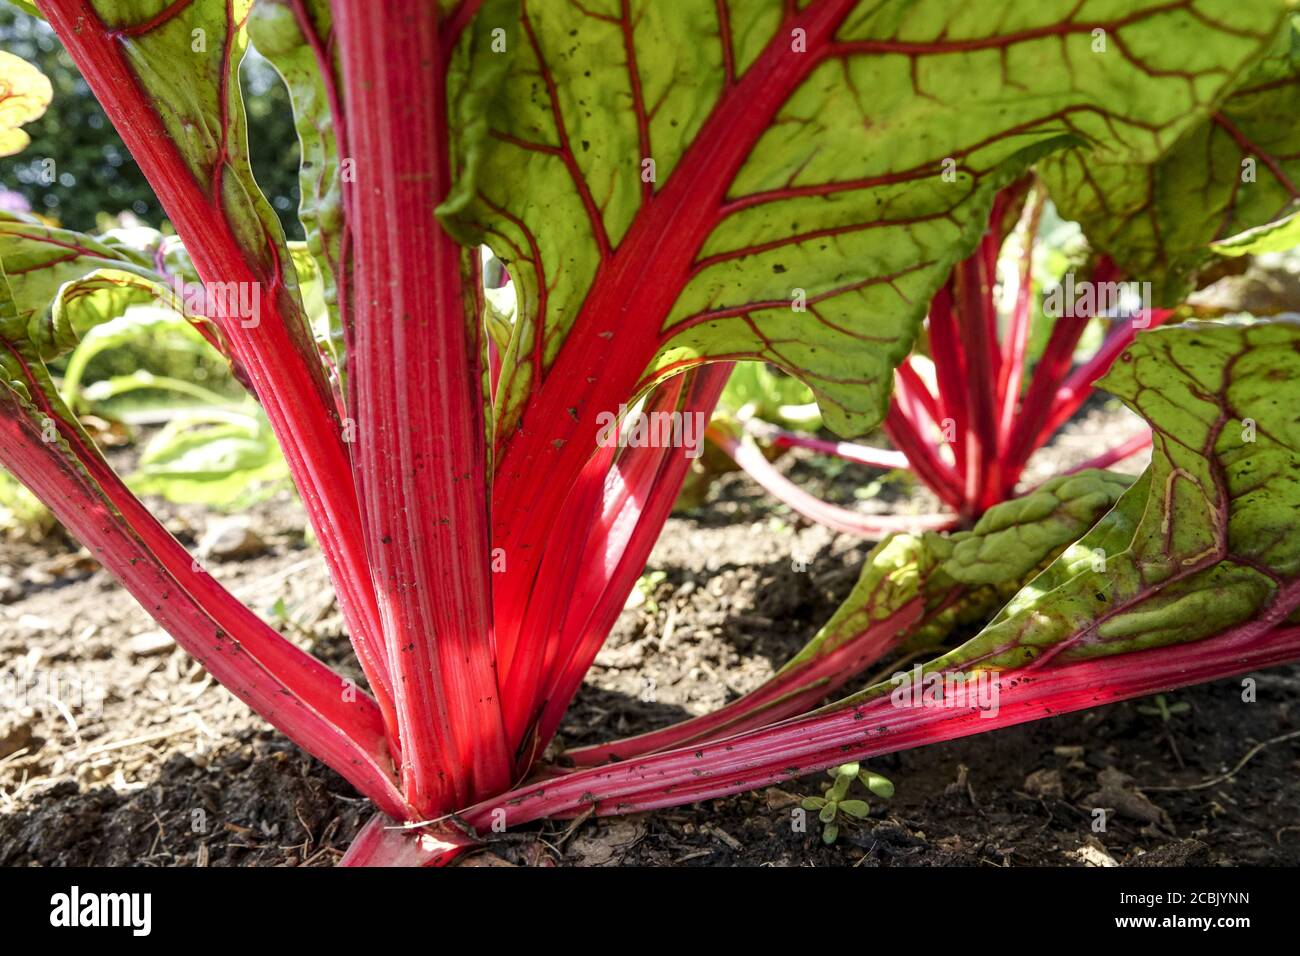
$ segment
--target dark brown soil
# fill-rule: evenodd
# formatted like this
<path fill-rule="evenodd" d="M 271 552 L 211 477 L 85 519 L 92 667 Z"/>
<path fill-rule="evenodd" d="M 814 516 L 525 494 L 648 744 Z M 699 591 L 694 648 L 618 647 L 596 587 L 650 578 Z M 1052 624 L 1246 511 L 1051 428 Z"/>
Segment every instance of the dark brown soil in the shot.
<path fill-rule="evenodd" d="M 1151 702 L 1131 702 L 873 761 L 898 788 L 893 800 L 872 800 L 872 816 L 825 847 L 815 817 L 797 827 L 799 798 L 822 791 L 824 775 L 713 803 L 627 818 L 540 825 L 506 836 L 463 862 L 579 865 L 1079 865 L 1300 864 L 1300 667 L 1256 674 L 1258 702 L 1243 703 L 1241 681 L 1226 681 L 1169 695 L 1164 718 Z M 95 564 L 58 535 L 39 544 L 0 543 L 0 679 L 0 784 L 0 865 L 327 865 L 335 862 L 370 811 L 345 782 L 274 733 L 181 653 L 158 639 L 151 621 Z M 810 636 L 851 587 L 868 544 L 809 525 L 773 504 L 742 474 L 716 481 L 704 508 L 670 521 L 637 589 L 561 730 L 566 744 L 585 743 L 650 729 L 716 707 L 760 683 Z M 318 556 L 303 539 L 303 512 L 287 495 L 255 508 L 255 527 L 268 546 L 261 555 L 210 565 L 218 577 L 291 637 L 340 668 L 358 676 Z M 1127 416 L 1096 402 L 1034 463 L 1031 482 L 1120 438 L 1134 425 Z M 828 469 L 806 456 L 785 458 L 800 482 L 844 503 L 871 475 L 854 467 Z M 923 510 L 931 503 L 906 482 L 891 481 L 859 507 Z M 211 517 L 195 509 L 159 506 L 182 541 L 193 544 Z M 63 694 L 16 693 L 30 675 L 58 677 Z M 1108 808 L 1105 832 L 1093 832 L 1096 807 Z M 83 693 L 68 706 L 69 686 Z"/>

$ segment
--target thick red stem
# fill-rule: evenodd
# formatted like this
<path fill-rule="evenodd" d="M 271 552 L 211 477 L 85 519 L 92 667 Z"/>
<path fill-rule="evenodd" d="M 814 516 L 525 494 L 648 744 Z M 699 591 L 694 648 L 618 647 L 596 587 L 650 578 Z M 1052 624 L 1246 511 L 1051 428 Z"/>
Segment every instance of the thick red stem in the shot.
<path fill-rule="evenodd" d="M 560 646 L 562 653 L 548 666 L 542 693 L 543 704 L 535 749 L 537 753 L 550 742 L 582 681 L 621 612 L 680 493 L 691 463 L 687 449 L 627 448 L 606 477 L 604 499 L 597 527 L 587 541 L 564 624 Z M 707 422 L 731 372 L 732 363 L 715 363 L 687 374 L 676 389 L 664 389 L 659 404 L 669 405 L 669 397 L 684 393 L 680 406 L 681 413 L 697 415 Z"/>
<path fill-rule="evenodd" d="M 479 829 L 491 820 L 494 811 L 504 810 L 509 827 L 541 818 L 570 816 L 590 811 L 598 815 L 629 813 L 696 802 L 758 788 L 840 764 L 1234 675 L 1300 658 L 1300 627 L 1282 627 L 1262 633 L 1248 626 L 1191 643 L 1093 659 L 989 674 L 997 691 L 997 707 L 986 710 L 950 699 L 940 706 L 896 706 L 889 693 L 861 704 L 832 709 L 712 743 L 680 749 L 547 779 L 518 789 L 463 812 L 461 820 Z"/>
<path fill-rule="evenodd" d="M 1002 374 L 999 389 L 1001 416 L 998 432 L 1000 448 L 1005 449 L 1009 441 L 1022 387 L 1029 335 L 1032 324 L 1034 298 L 1033 279 L 1033 250 L 1045 201 L 1040 194 L 1035 199 L 1027 217 L 1023 231 L 1023 245 L 1016 302 L 1009 318 L 1009 327 L 1003 343 Z"/>
<path fill-rule="evenodd" d="M 932 296 L 927 325 L 931 358 L 935 366 L 939 408 L 941 415 L 940 426 L 953 453 L 957 473 L 964 475 L 966 471 L 968 420 L 968 409 L 965 397 L 966 362 L 953 311 L 952 281 L 949 281 Z"/>
<path fill-rule="evenodd" d="M 357 474 L 365 532 L 390 659 L 403 751 L 402 780 L 409 801 L 424 815 L 440 812 L 508 786 L 510 773 L 495 667 L 492 620 L 488 495 L 481 336 L 462 298 L 462 248 L 440 227 L 434 213 L 450 187 L 444 59 L 435 7 L 421 0 L 334 0 L 357 177 L 349 187 L 356 274 L 354 385 L 357 399 Z"/>
<path fill-rule="evenodd" d="M 839 532 L 877 540 L 887 534 L 901 531 L 940 530 L 954 527 L 959 522 L 955 516 L 942 514 L 909 516 L 903 515 L 866 515 L 830 504 L 805 491 L 778 471 L 751 441 L 739 440 L 722 429 L 711 426 L 707 433 L 709 438 L 731 457 L 745 472 L 773 496 L 810 520 Z"/>
<path fill-rule="evenodd" d="M 40 0 L 39 7 L 59 36 L 156 193 L 204 282 L 243 282 L 259 296 L 260 322 L 254 327 L 227 316 L 220 326 L 240 367 L 246 371 L 276 435 L 322 547 L 359 660 L 382 711 L 393 742 L 397 740 L 388 669 L 383 652 L 377 606 L 368 573 L 355 490 L 333 402 L 304 323 L 280 275 L 278 262 L 264 263 L 240 245 L 224 210 L 221 195 L 196 179 L 129 64 L 124 48 L 132 42 L 128 34 L 105 28 L 90 0 Z"/>
<path fill-rule="evenodd" d="M 919 422 L 921 417 L 917 412 L 918 408 L 925 413 L 925 417 L 938 429 L 942 417 L 938 400 L 916 370 L 910 357 L 895 370 L 895 395 L 901 397 L 908 408 L 909 415 Z"/>
<path fill-rule="evenodd" d="M 827 0 L 802 10 L 792 9 L 767 48 L 723 96 L 669 177 L 645 202 L 621 242 L 603 258 L 589 292 L 557 357 L 530 401 L 518 430 L 497 440 L 503 444 L 494 486 L 494 542 L 508 548 L 513 562 L 509 589 L 498 603 L 497 624 L 503 662 L 513 656 L 512 646 L 523 638 L 523 610 L 547 541 L 562 506 L 563 492 L 573 484 L 593 451 L 600 413 L 616 410 L 638 387 L 651 357 L 674 331 L 662 322 L 686 285 L 703 244 L 723 217 L 726 192 L 756 143 L 785 101 L 827 54 L 834 31 L 855 5 L 854 0 Z M 804 30 L 806 52 L 792 53 L 789 38 L 793 29 Z"/>
<path fill-rule="evenodd" d="M 606 481 L 617 453 L 616 446 L 599 447 L 565 499 L 559 523 L 567 532 L 548 543 L 546 554 L 526 608 L 527 634 L 518 644 L 503 686 L 504 715 L 518 773 L 524 774 L 540 750 L 538 727 L 548 702 L 545 684 L 549 671 L 560 658 L 568 659 L 574 650 L 565 644 L 564 621 L 570 615 L 587 609 L 592 596 L 582 587 L 605 571 L 616 556 L 603 554 L 601 520 Z M 593 554 L 590 548 L 593 541 L 597 546 Z M 635 453 L 648 451 L 643 449 L 631 449 Z"/>
<path fill-rule="evenodd" d="M 1059 386 L 1071 368 L 1074 352 L 1083 333 L 1091 319 L 1087 317 L 1062 317 L 1057 319 L 1044 351 L 1033 372 L 1031 382 L 1023 400 L 1004 453 L 1008 461 L 1007 478 L 1017 477 L 1028 457 L 1039 444 L 1039 436 L 1050 415 L 1053 401 Z"/>
<path fill-rule="evenodd" d="M 993 300 L 992 277 L 987 271 L 987 248 L 996 243 L 996 235 L 987 232 L 975 254 L 959 263 L 954 275 L 956 294 L 958 298 L 957 323 L 966 362 L 966 392 L 971 426 L 968 437 L 971 454 L 967 460 L 968 479 L 966 487 L 968 502 L 981 512 L 1001 499 L 1001 487 L 998 430 L 1000 418 L 997 392 L 1000 356 L 997 335 L 997 318 Z"/>
<path fill-rule="evenodd" d="M 895 446 L 906 455 L 912 468 L 941 500 L 960 515 L 969 516 L 968 500 L 956 472 L 939 455 L 936 446 L 923 436 L 918 426 L 897 403 L 891 403 L 884 425 L 884 429 Z M 956 436 L 962 437 L 959 429 Z"/>
<path fill-rule="evenodd" d="M 356 836 L 338 865 L 342 867 L 358 868 L 443 866 L 477 844 L 466 835 L 450 828 L 421 828 L 407 827 L 397 820 L 380 813 L 372 817 Z"/>
<path fill-rule="evenodd" d="M 388 813 L 410 813 L 397 788 L 386 743 L 382 717 L 373 700 L 275 632 L 207 575 L 132 495 L 84 440 L 58 417 L 50 416 L 86 470 L 77 472 L 21 408 L 0 408 L 0 460 L 22 483 L 35 490 L 54 514 L 126 588 L 158 623 L 219 682 L 305 750 L 331 766 Z M 13 394 L 0 387 L 0 404 Z"/>

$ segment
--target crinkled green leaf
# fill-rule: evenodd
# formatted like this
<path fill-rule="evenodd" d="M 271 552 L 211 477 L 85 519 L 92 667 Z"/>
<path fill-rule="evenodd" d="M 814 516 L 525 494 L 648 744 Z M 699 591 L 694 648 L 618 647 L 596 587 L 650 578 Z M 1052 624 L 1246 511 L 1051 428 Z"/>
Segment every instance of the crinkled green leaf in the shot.
<path fill-rule="evenodd" d="M 1188 323 L 1142 333 L 1100 383 L 1150 422 L 1154 436 L 1152 464 L 1104 520 L 1026 586 L 976 638 L 925 666 L 927 670 L 1013 669 L 1050 661 L 1065 663 L 1202 639 L 1250 622 L 1264 630 L 1291 615 L 1300 601 L 1300 349 L 1300 322 L 1280 320 L 1254 323 Z M 885 693 L 889 684 L 864 691 L 864 697 Z"/>
<path fill-rule="evenodd" d="M 173 352 L 183 350 L 191 354 L 203 354 L 209 347 L 188 320 L 170 308 L 139 307 L 140 303 L 131 303 L 136 306 L 129 314 L 121 313 L 85 331 L 69 357 L 64 370 L 62 392 L 68 404 L 76 409 L 82 399 L 92 402 L 104 400 L 125 390 L 123 382 L 106 388 L 102 382 L 97 382 L 83 391 L 82 382 L 91 363 L 101 353 L 120 348 L 169 350 Z M 191 382 L 186 388 L 204 390 Z M 90 392 L 97 386 L 98 395 Z"/>
<path fill-rule="evenodd" d="M 906 639 L 912 648 L 935 647 L 958 626 L 987 618 L 1035 573 L 1073 543 L 1109 511 L 1132 481 L 1126 476 L 1100 471 L 1086 471 L 1076 475 L 1055 477 L 1023 497 L 998 504 L 984 514 L 973 529 L 948 535 L 930 532 L 919 535 L 895 534 L 879 543 L 868 556 L 855 587 L 828 622 L 782 670 L 792 670 L 833 651 L 877 623 L 886 620 L 920 597 L 925 613 Z"/>
<path fill-rule="evenodd" d="M 131 412 L 164 416 L 166 424 L 145 444 L 135 470 L 124 479 L 136 493 L 159 495 L 172 502 L 200 504 L 221 508 L 242 507 L 282 487 L 288 476 L 287 466 L 264 413 L 250 397 L 238 403 L 190 381 L 154 375 L 144 369 L 97 381 L 83 388 L 80 384 L 92 360 L 105 351 L 129 347 L 139 356 L 155 351 L 190 350 L 202 354 L 210 348 L 188 320 L 171 308 L 137 307 L 89 329 L 68 358 L 61 388 L 70 407 L 87 406 L 101 414 L 111 414 L 122 396 L 132 395 Z M 63 288 L 91 282 L 93 276 Z M 149 303 L 157 290 L 147 289 Z M 159 298 L 168 302 L 166 290 Z"/>
<path fill-rule="evenodd" d="M 28 335 L 25 321 L 20 314 L 9 283 L 4 262 L 0 259 L 0 413 L 21 422 L 26 422 L 26 427 L 40 433 L 44 443 L 55 451 L 69 469 L 85 477 L 85 466 L 69 446 L 54 417 L 71 427 L 71 433 L 79 436 L 87 448 L 94 448 L 93 443 L 80 423 L 62 400 L 44 363 L 37 345 Z"/>
<path fill-rule="evenodd" d="M 993 192 L 1049 150 L 1075 145 L 1088 163 L 1152 163 L 1215 104 L 1225 85 L 1256 60 L 1277 30 L 1285 5 L 1279 0 L 1136 0 L 1128 3 L 1051 0 L 1014 4 L 984 0 L 821 0 L 792 11 L 778 0 L 683 3 L 634 2 L 522 3 L 522 23 L 503 91 L 487 113 L 491 135 L 482 141 L 461 130 L 461 165 L 477 169 L 475 196 L 444 212 L 447 225 L 465 239 L 483 239 L 509 264 L 521 305 L 497 396 L 498 434 L 511 435 L 529 397 L 542 387 L 576 326 L 608 342 L 609 354 L 637 368 L 628 389 L 709 359 L 752 358 L 772 362 L 799 375 L 815 393 L 830 426 L 841 433 L 864 431 L 883 416 L 894 364 L 905 355 L 932 293 L 980 234 Z M 471 74 L 462 66 L 450 79 L 453 103 Z M 791 308 L 803 294 L 807 311 Z"/>
<path fill-rule="evenodd" d="M 5 334 L 13 338 L 24 336 L 36 344 L 45 360 L 72 348 L 89 327 L 122 313 L 113 309 L 167 294 L 168 284 L 154 269 L 154 256 L 164 237 L 152 229 L 118 230 L 96 237 L 52 227 L 16 216 L 0 214 L 0 262 L 4 264 L 22 333 L 11 327 Z"/>
<path fill-rule="evenodd" d="M 158 301 L 179 305 L 168 288 L 137 275 L 119 270 L 97 270 L 82 278 L 61 285 L 50 312 L 50 322 L 39 325 L 39 330 L 53 337 L 39 340 L 44 358 L 49 358 L 75 347 L 89 331 L 125 314 L 131 306 L 151 304 Z"/>
<path fill-rule="evenodd" d="M 1264 58 L 1237 82 L 1237 88 L 1205 119 L 1186 132 L 1168 153 L 1153 163 L 1114 162 L 1105 157 L 1066 153 L 1041 165 L 1041 170 L 1061 213 L 1080 222 L 1091 243 L 1108 253 L 1131 278 L 1152 282 L 1157 305 L 1175 306 L 1189 291 L 1197 270 L 1212 256 L 1211 244 L 1260 227 L 1275 233 L 1270 224 L 1294 210 L 1300 195 L 1300 132 L 1294 119 L 1300 112 L 1300 38 L 1295 19 L 1287 20 Z"/>
<path fill-rule="evenodd" d="M 1283 219 L 1250 229 L 1231 238 L 1211 244 L 1213 251 L 1224 256 L 1234 256 L 1251 255 L 1286 251 L 1300 245 L 1300 213 L 1293 213 Z"/>

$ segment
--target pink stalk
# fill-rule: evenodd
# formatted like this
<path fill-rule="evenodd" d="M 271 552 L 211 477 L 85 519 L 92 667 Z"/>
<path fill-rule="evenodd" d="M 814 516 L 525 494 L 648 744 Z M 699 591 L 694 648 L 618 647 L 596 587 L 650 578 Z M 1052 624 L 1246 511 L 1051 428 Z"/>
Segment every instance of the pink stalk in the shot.
<path fill-rule="evenodd" d="M 919 422 L 921 417 L 917 412 L 918 408 L 925 413 L 925 417 L 937 428 L 941 428 L 940 421 L 942 417 L 938 400 L 916 370 L 910 357 L 896 369 L 895 380 L 895 394 L 904 397 L 910 416 Z"/>
<path fill-rule="evenodd" d="M 1029 335 L 1032 323 L 1033 289 L 1033 245 L 1045 203 L 1043 194 L 1035 199 L 1022 232 L 1024 237 L 1016 302 L 1009 318 L 1009 327 L 1005 338 L 1001 380 L 999 384 L 999 393 L 1001 401 L 1001 417 L 998 431 L 1000 448 L 1006 448 L 1011 434 L 1023 380 Z"/>
<path fill-rule="evenodd" d="M 596 275 L 559 353 L 534 388 L 520 426 L 500 434 L 493 493 L 494 545 L 505 547 L 513 558 L 506 592 L 498 602 L 497 629 L 503 660 L 514 655 L 509 650 L 526 636 L 523 608 L 562 503 L 561 498 L 588 462 L 599 430 L 598 418 L 650 384 L 642 380 L 651 359 L 662 346 L 690 326 L 711 320 L 706 312 L 673 324 L 664 322 L 683 289 L 700 266 L 705 242 L 729 213 L 727 195 L 735 177 L 794 90 L 835 50 L 834 35 L 856 4 L 851 0 L 827 0 L 801 9 L 789 4 L 780 27 L 745 72 L 728 86 L 667 179 L 642 195 L 640 209 L 616 245 L 610 242 L 593 200 L 588 206 L 602 256 Z M 796 29 L 806 40 L 807 55 L 789 56 L 789 38 Z M 555 100 L 554 79 L 546 72 L 539 76 L 539 95 Z M 580 163 L 566 137 L 558 149 L 566 163 Z M 525 15 L 522 42 L 531 42 L 532 23 Z M 546 488 L 537 489 L 538 476 L 545 476 Z"/>
<path fill-rule="evenodd" d="M 573 697 L 622 610 L 677 499 L 691 463 L 685 449 L 628 448 L 608 474 L 598 528 L 591 534 L 581 563 L 582 573 L 573 588 L 560 646 L 569 652 L 549 666 L 543 694 L 545 704 L 539 723 L 537 750 L 545 747 L 553 737 Z M 689 373 L 683 383 L 682 413 L 699 415 L 707 422 L 732 370 L 731 363 L 716 363 Z"/>
<path fill-rule="evenodd" d="M 562 775 L 519 788 L 461 813 L 459 818 L 472 828 L 485 828 L 495 811 L 504 809 L 509 827 L 545 817 L 563 817 L 591 811 L 598 815 L 629 813 L 692 803 L 750 790 L 837 765 L 1212 680 L 1284 663 L 1300 657 L 1300 626 L 1261 631 L 1251 624 L 1200 641 L 1095 659 L 1026 667 L 995 674 L 998 707 L 986 710 L 948 700 L 941 706 L 896 706 L 888 692 L 865 702 L 831 709 L 719 741 Z"/>
<path fill-rule="evenodd" d="M 1058 387 L 1070 369 L 1075 349 L 1090 320 L 1086 317 L 1061 317 L 1055 324 L 1041 358 L 1035 367 L 1030 385 L 1020 406 L 1020 412 L 1013 426 L 1005 452 L 1010 464 L 1006 478 L 1011 479 L 1018 472 L 1038 444 L 1038 438 L 1049 415 Z"/>
<path fill-rule="evenodd" d="M 741 441 L 721 429 L 710 426 L 708 436 L 760 485 L 773 496 L 810 520 L 840 532 L 875 539 L 894 532 L 921 530 L 940 530 L 954 527 L 959 522 L 955 516 L 943 514 L 909 516 L 865 515 L 827 503 L 807 492 L 778 472 L 751 441 Z"/>
<path fill-rule="evenodd" d="M 377 604 L 368 574 L 355 490 L 333 402 L 306 325 L 282 279 L 280 263 L 241 246 L 223 208 L 220 176 L 215 184 L 198 183 L 130 66 L 126 51 L 133 40 L 105 26 L 90 0 L 39 0 L 38 7 L 53 27 L 146 176 L 205 282 L 238 282 L 258 291 L 261 322 L 248 328 L 236 317 L 220 317 L 220 326 L 239 366 L 245 370 L 269 419 L 319 539 L 358 658 L 380 706 L 392 739 L 397 738 L 389 669 L 383 649 Z"/>
<path fill-rule="evenodd" d="M 1092 385 L 1106 373 L 1120 355 L 1132 342 L 1139 329 L 1132 321 L 1111 332 L 1093 356 L 1070 373 L 1055 395 L 1050 412 L 1037 437 L 1036 445 L 1045 444 L 1057 430 L 1071 418 L 1092 393 Z M 1174 314 L 1174 310 L 1156 309 L 1148 313 L 1145 328 L 1154 328 L 1164 323 Z"/>
<path fill-rule="evenodd" d="M 780 447 L 796 447 L 807 448 L 867 466 L 889 470 L 910 468 L 908 458 L 900 452 L 847 442 L 828 440 L 792 432 L 756 420 L 752 420 L 745 425 L 746 431 L 765 441 Z"/>
<path fill-rule="evenodd" d="M 449 191 L 444 57 L 436 10 L 421 0 L 333 0 L 341 46 L 350 139 L 359 170 L 349 201 L 356 268 L 356 358 L 352 364 L 357 400 L 357 478 L 369 555 L 388 647 L 403 750 L 402 779 L 408 800 L 424 815 L 441 812 L 508 785 L 511 773 L 497 682 L 493 640 L 487 475 L 481 342 L 462 302 L 462 248 L 440 227 L 433 212 Z"/>
<path fill-rule="evenodd" d="M 617 447 L 621 432 L 614 432 L 611 444 L 597 449 L 565 501 L 559 526 L 578 529 L 550 545 L 526 611 L 529 627 L 545 638 L 523 644 L 511 664 L 504 697 L 507 703 L 507 727 L 520 727 L 517 766 L 524 771 L 554 732 L 572 696 L 617 617 L 679 493 L 689 465 L 688 449 L 648 446 Z M 654 389 L 643 407 L 647 416 L 677 412 L 706 423 L 731 370 L 731 363 L 718 363 L 668 380 Z M 593 616 L 607 622 L 602 627 L 589 624 Z"/>
<path fill-rule="evenodd" d="M 964 513 L 967 500 L 964 496 L 962 486 L 953 468 L 940 458 L 936 446 L 922 434 L 914 421 L 896 404 L 891 404 L 888 410 L 884 428 L 894 445 L 906 455 L 912 468 L 941 499 L 960 514 Z M 957 437 L 961 436 L 960 426 L 957 426 Z"/>
<path fill-rule="evenodd" d="M 998 384 L 1000 355 L 997 345 L 996 316 L 993 306 L 991 277 L 985 271 L 985 258 L 988 247 L 996 241 L 996 235 L 986 232 L 977 253 L 959 263 L 954 275 L 958 299 L 957 324 L 967 365 L 965 396 L 969 411 L 968 447 L 972 450 L 967 460 L 967 501 L 982 511 L 1000 499 L 1001 473 L 998 442 L 999 413 L 996 390 Z"/>
<path fill-rule="evenodd" d="M 605 564 L 618 556 L 602 554 L 598 546 L 592 555 L 591 542 L 602 540 L 601 518 L 607 477 L 618 450 L 613 446 L 598 448 L 566 498 L 561 515 L 561 524 L 568 532 L 550 542 L 525 611 L 530 637 L 518 645 L 503 685 L 506 728 L 513 746 L 517 771 L 526 772 L 536 754 L 539 724 L 548 701 L 545 687 L 548 671 L 560 659 L 567 659 L 573 650 L 565 644 L 564 621 L 570 612 L 590 598 L 581 590 L 584 578 L 607 571 Z M 650 458 L 660 449 L 634 449 Z"/>
<path fill-rule="evenodd" d="M 418 867 L 430 865 L 445 865 L 477 844 L 470 837 L 449 828 L 433 832 L 423 828 L 409 828 L 381 813 L 371 817 L 354 839 L 338 865 L 342 867 Z"/>
<path fill-rule="evenodd" d="M 1147 429 L 1142 432 L 1131 437 L 1119 445 L 1091 458 L 1080 464 L 1068 468 L 1063 474 L 1074 474 L 1083 470 L 1108 468 L 1116 463 L 1129 458 L 1152 445 L 1152 432 Z"/>
<path fill-rule="evenodd" d="M 966 448 L 964 439 L 967 429 L 967 408 L 962 398 L 966 374 L 965 360 L 957 332 L 956 322 L 953 315 L 952 286 L 951 281 L 933 295 L 928 316 L 930 354 L 935 367 L 938 390 L 938 404 L 943 419 L 951 420 L 956 439 L 951 445 L 958 473 L 964 474 L 966 466 Z"/>
<path fill-rule="evenodd" d="M 409 813 L 392 773 L 381 714 L 372 700 L 315 659 L 296 648 L 240 604 L 194 563 L 188 554 L 127 491 L 108 468 L 59 417 L 51 417 L 87 469 L 77 472 L 64 458 L 58 444 L 43 440 L 42 430 L 22 409 L 13 407 L 0 414 L 0 461 L 23 483 L 36 490 L 48 507 L 169 633 L 222 684 L 302 748 L 330 765 L 389 814 Z M 0 387 L 0 402 L 12 404 L 12 392 Z"/>
<path fill-rule="evenodd" d="M 1047 426 L 1059 404 L 1060 387 L 1070 373 L 1076 348 L 1091 319 L 1087 316 L 1064 316 L 1057 319 L 1043 353 L 1034 370 L 1033 379 L 1021 407 L 1021 412 L 1012 430 L 1007 452 L 1017 475 L 1035 449 L 1047 441 L 1055 429 L 1048 431 Z M 1110 257 L 1102 256 L 1094 266 L 1091 281 L 1097 283 L 1116 281 L 1121 275 Z M 1087 398 L 1087 386 L 1078 389 L 1074 396 L 1080 405 Z M 1097 368 L 1098 377 L 1109 367 L 1109 360 L 1104 367 Z"/>

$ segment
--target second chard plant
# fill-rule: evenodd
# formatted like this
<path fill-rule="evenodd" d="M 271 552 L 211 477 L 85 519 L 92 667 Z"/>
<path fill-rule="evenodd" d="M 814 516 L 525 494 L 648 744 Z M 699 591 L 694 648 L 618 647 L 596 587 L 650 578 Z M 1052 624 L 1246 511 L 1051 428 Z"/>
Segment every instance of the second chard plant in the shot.
<path fill-rule="evenodd" d="M 873 755 L 1300 658 L 1300 629 L 1287 623 L 1300 601 L 1300 426 L 1296 418 L 1300 331 L 1293 323 L 1189 324 L 1139 334 L 1103 383 L 1151 423 L 1153 464 L 1137 482 L 1089 471 L 988 510 L 969 532 L 894 538 L 878 547 L 847 605 L 773 683 L 719 713 L 662 733 L 543 760 L 567 707 L 642 570 L 695 452 L 676 445 L 598 441 L 609 414 L 642 398 L 647 412 L 709 413 L 735 360 L 770 361 L 804 380 L 834 431 L 860 435 L 884 418 L 894 368 L 906 357 L 929 301 L 982 239 L 996 196 L 1037 164 L 1084 170 L 1101 194 L 1127 170 L 1149 170 L 1206 123 L 1289 31 L 1283 0 L 787 0 L 593 0 L 585 4 L 492 0 L 36 0 L 154 187 L 184 249 L 142 248 L 120 235 L 90 238 L 11 216 L 0 233 L 0 462 L 32 489 L 165 628 L 234 694 L 369 797 L 378 811 L 344 859 L 349 864 L 445 863 L 496 825 L 687 804 Z M 209 577 L 118 479 L 63 401 L 45 365 L 129 302 L 156 297 L 182 308 L 264 407 L 320 542 L 369 690 L 358 688 L 288 642 Z M 291 249 L 251 175 L 237 71 L 250 39 L 288 81 L 301 143 L 305 250 Z M 975 637 L 914 673 L 915 695 L 887 683 L 805 714 L 865 661 L 906 640 L 920 644 L 997 613 Z M 480 244 L 506 263 L 518 301 L 512 322 L 489 321 Z M 1001 705 L 990 712 L 967 699 L 970 676 L 995 685 Z"/>

